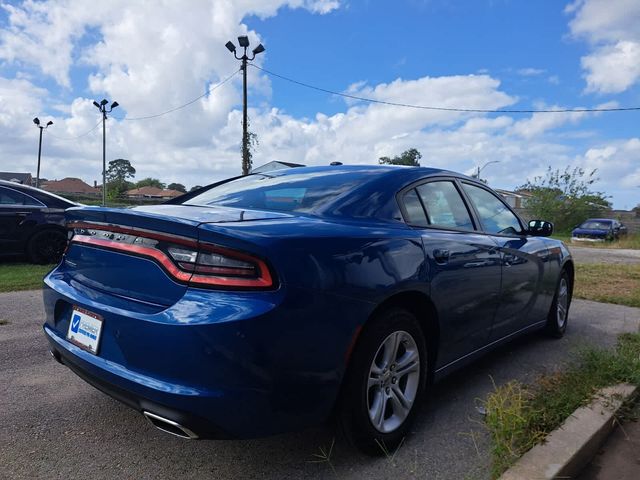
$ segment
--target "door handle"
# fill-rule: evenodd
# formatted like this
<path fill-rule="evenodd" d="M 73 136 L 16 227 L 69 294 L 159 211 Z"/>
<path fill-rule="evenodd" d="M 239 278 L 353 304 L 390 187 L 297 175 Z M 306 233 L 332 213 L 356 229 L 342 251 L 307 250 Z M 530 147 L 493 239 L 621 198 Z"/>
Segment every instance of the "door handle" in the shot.
<path fill-rule="evenodd" d="M 447 263 L 449 259 L 450 255 L 450 254 L 449 250 L 445 249 L 435 249 L 433 252 L 433 256 L 436 263 L 443 264 Z"/>

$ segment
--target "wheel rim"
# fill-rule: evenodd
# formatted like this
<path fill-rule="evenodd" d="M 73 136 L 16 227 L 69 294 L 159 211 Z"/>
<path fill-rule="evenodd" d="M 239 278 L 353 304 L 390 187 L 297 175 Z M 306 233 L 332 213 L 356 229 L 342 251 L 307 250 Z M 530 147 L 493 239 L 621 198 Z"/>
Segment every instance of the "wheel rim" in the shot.
<path fill-rule="evenodd" d="M 66 245 L 66 239 L 60 234 L 56 232 L 47 232 L 41 236 L 38 242 L 38 247 L 37 251 L 41 260 L 47 262 L 53 262 L 58 260 L 61 256 Z"/>
<path fill-rule="evenodd" d="M 558 288 L 557 301 L 557 324 L 559 328 L 563 328 L 566 322 L 568 310 L 568 286 L 567 282 L 565 278 L 561 278 L 560 283 Z"/>
<path fill-rule="evenodd" d="M 368 378 L 367 393 L 367 402 L 369 418 L 374 428 L 383 433 L 389 433 L 400 427 L 409 414 L 418 393 L 420 377 L 420 355 L 416 342 L 412 336 L 405 331 L 396 331 L 388 336 L 382 343 L 378 349 L 371 364 Z"/>

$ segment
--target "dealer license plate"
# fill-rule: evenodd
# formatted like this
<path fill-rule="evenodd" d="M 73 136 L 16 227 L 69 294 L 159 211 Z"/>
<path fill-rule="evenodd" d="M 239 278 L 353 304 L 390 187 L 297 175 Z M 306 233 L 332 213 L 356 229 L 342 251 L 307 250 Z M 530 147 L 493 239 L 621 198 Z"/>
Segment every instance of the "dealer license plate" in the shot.
<path fill-rule="evenodd" d="M 98 315 L 78 307 L 74 307 L 71 318 L 67 335 L 67 339 L 78 346 L 94 354 L 97 354 L 99 345 L 103 319 Z"/>

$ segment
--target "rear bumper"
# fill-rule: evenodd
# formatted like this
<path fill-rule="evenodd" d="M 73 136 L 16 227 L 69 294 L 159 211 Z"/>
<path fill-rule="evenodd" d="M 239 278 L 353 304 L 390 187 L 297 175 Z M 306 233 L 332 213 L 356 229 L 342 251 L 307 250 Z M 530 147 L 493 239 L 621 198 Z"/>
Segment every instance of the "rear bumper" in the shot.
<path fill-rule="evenodd" d="M 181 424 L 201 438 L 252 438 L 305 428 L 325 421 L 331 413 L 345 368 L 345 355 L 359 319 L 367 316 L 368 307 L 340 298 L 327 298 L 324 294 L 288 288 L 276 292 L 242 293 L 190 290 L 176 304 L 163 310 L 118 298 L 89 288 L 67 278 L 65 273 L 55 270 L 45 278 L 44 298 L 47 317 L 44 332 L 55 355 L 81 378 L 110 396 L 141 412 L 146 411 Z M 103 316 L 103 331 L 97 356 L 65 340 L 73 305 Z"/>
<path fill-rule="evenodd" d="M 149 412 L 170 419 L 196 433 L 198 438 L 222 439 L 235 438 L 209 420 L 175 407 L 176 404 L 180 405 L 189 403 L 189 399 L 176 394 L 159 400 L 168 402 L 168 404 L 158 403 L 158 391 L 140 392 L 140 387 L 136 388 L 135 382 L 131 382 L 127 385 L 123 385 L 123 378 L 114 373 L 102 362 L 97 362 L 92 359 L 93 355 L 60 338 L 45 325 L 44 330 L 54 357 L 86 382 L 104 393 L 126 405 L 140 412 Z M 155 399 L 148 398 L 146 395 Z"/>
<path fill-rule="evenodd" d="M 588 242 L 592 243 L 597 242 L 605 242 L 607 238 L 603 237 L 594 238 L 578 237 L 571 237 L 571 242 Z"/>

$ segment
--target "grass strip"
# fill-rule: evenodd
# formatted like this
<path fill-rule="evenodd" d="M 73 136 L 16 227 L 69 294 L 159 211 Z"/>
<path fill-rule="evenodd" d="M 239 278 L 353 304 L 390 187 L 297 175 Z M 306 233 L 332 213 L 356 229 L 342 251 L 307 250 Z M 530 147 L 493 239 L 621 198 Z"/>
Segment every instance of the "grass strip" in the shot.
<path fill-rule="evenodd" d="M 492 439 L 492 454 L 493 458 L 491 476 L 496 479 L 527 451 L 540 442 L 550 433 L 557 428 L 578 408 L 589 403 L 597 391 L 604 387 L 624 382 L 640 385 L 640 333 L 619 335 L 617 347 L 613 350 L 591 347 L 582 348 L 578 353 L 577 359 L 561 372 L 541 377 L 531 386 L 512 381 L 495 389 L 486 400 L 486 423 Z"/>
<path fill-rule="evenodd" d="M 574 290 L 574 297 L 600 302 L 617 304 L 640 308 L 640 264 L 623 265 L 619 264 L 576 264 L 576 278 Z"/>
<path fill-rule="evenodd" d="M 55 266 L 53 265 L 12 264 L 0 265 L 0 292 L 9 292 L 13 291 L 37 289 L 42 288 L 44 276 Z"/>

